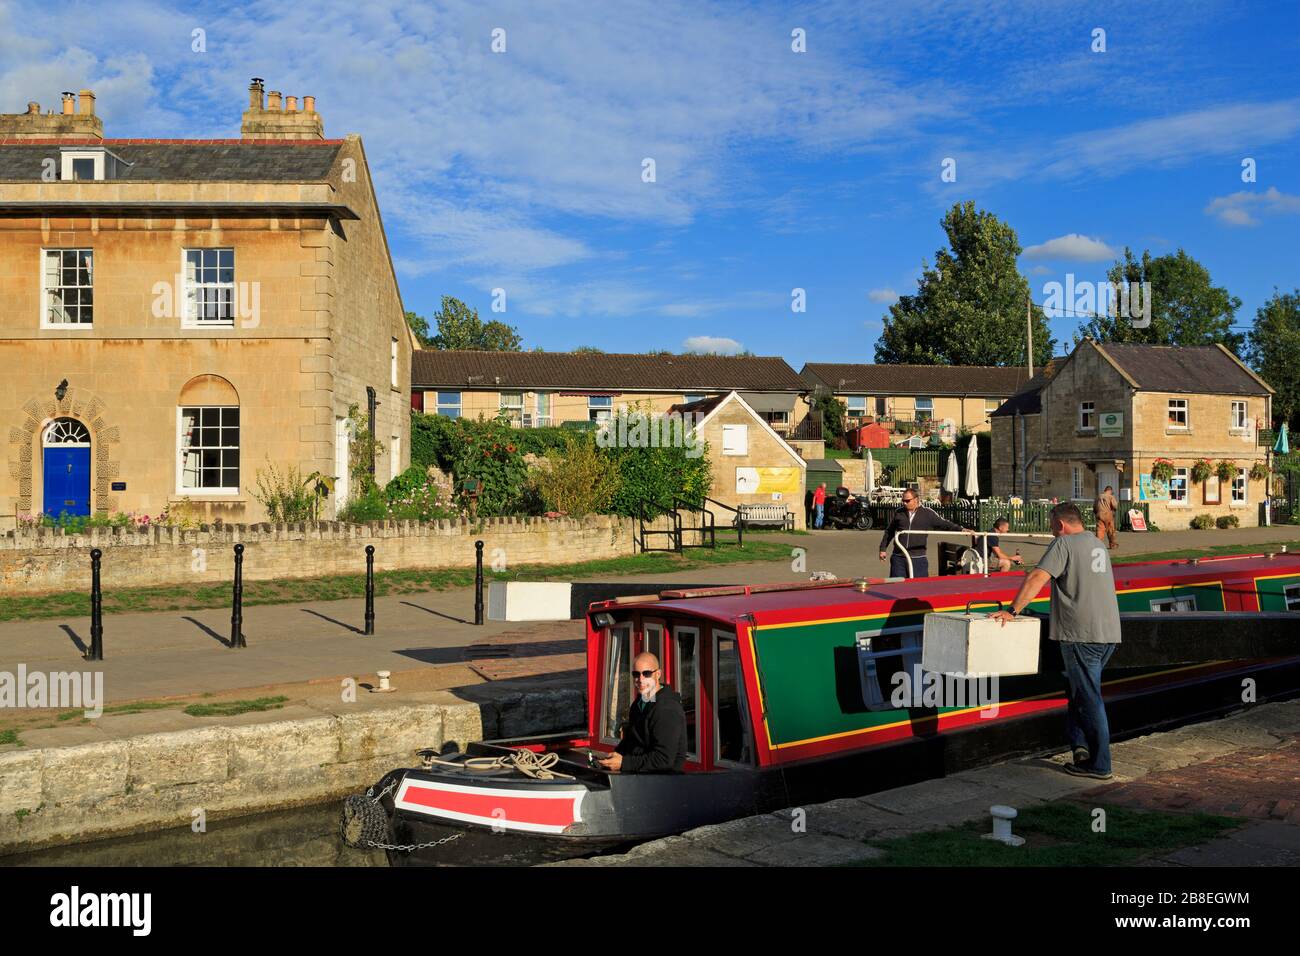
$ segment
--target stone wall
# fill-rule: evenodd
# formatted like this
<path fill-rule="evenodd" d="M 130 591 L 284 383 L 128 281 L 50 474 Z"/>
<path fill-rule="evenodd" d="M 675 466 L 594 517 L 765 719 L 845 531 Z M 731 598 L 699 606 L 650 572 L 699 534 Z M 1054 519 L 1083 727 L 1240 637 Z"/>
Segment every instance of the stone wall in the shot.
<path fill-rule="evenodd" d="M 473 702 L 443 691 L 436 702 L 386 707 L 368 712 L 150 734 L 68 747 L 51 747 L 0 753 L 0 853 L 192 824 L 196 808 L 210 821 L 330 800 L 365 789 L 393 768 L 416 765 L 417 750 L 486 739 L 560 732 L 585 726 L 585 699 L 581 689 L 567 688 L 527 693 L 502 691 L 495 699 Z"/>
<path fill-rule="evenodd" d="M 334 522 L 243 525 L 193 531 L 159 528 L 137 533 L 97 531 L 71 536 L 48 528 L 0 535 L 0 592 L 9 595 L 90 589 L 90 549 L 102 549 L 101 581 L 104 588 L 216 583 L 232 581 L 234 544 L 245 544 L 243 571 L 246 581 L 364 573 L 366 545 L 375 545 L 375 570 L 462 568 L 475 564 L 475 540 L 483 540 L 485 566 L 503 559 L 508 567 L 540 563 L 566 563 L 634 554 L 632 520 L 614 516 L 592 516 L 584 519 L 492 518 L 476 526 L 465 521 L 413 522 L 376 522 L 358 526 Z"/>

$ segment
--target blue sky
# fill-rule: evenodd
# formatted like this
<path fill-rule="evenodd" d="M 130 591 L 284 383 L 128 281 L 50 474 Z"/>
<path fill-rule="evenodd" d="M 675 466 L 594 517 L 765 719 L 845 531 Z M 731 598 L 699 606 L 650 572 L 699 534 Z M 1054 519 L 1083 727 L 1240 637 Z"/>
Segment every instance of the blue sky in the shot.
<path fill-rule="evenodd" d="M 944 241 L 938 222 L 951 203 L 971 199 L 1010 223 L 1027 249 L 1019 262 L 1040 302 L 1049 281 L 1099 279 L 1124 245 L 1161 254 L 1183 247 L 1244 303 L 1238 321 L 1247 325 L 1272 290 L 1300 287 L 1300 4 L 1205 2 L 952 2 L 948 0 L 825 3 L 565 2 L 366 3 L 314 0 L 269 12 L 262 5 L 182 4 L 148 0 L 50 5 L 0 0 L 0 112 L 21 112 L 30 98 L 54 106 L 62 89 L 94 88 L 108 136 L 236 136 L 250 76 L 264 76 L 268 89 L 315 96 L 329 137 L 359 132 L 367 145 L 406 306 L 429 316 L 448 293 L 520 328 L 526 345 L 558 350 L 591 344 L 609 351 L 679 350 L 701 341 L 804 361 L 871 361 L 889 298 L 913 290 L 921 266 Z M 1069 315 L 1052 322 L 1057 338 L 1069 341 L 1078 321 Z M 807 313 L 790 311 L 794 288 L 806 289 Z M 940 181 L 943 159 L 956 159 L 957 182 Z M 494 288 L 505 289 L 506 313 L 490 313 Z M 806 31 L 806 53 L 791 51 L 794 29 Z M 1256 161 L 1256 182 L 1241 181 L 1245 158 Z M 494 29 L 505 30 L 505 53 L 491 52 Z M 642 182 L 644 159 L 655 160 L 655 183 Z M 193 52 L 193 30 L 205 30 L 206 52 Z M 1097 28 L 1105 30 L 1105 52 L 1092 52 Z"/>

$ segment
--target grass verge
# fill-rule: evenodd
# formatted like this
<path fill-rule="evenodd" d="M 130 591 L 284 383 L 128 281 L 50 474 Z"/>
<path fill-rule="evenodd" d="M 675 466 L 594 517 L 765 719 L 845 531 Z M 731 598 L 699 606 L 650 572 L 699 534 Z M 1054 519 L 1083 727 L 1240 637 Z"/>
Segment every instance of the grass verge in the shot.
<path fill-rule="evenodd" d="M 1119 564 L 1144 561 L 1182 559 L 1196 557 L 1212 557 L 1248 554 L 1265 554 L 1271 552 L 1280 552 L 1284 546 L 1291 552 L 1300 552 L 1300 540 L 1247 544 L 1218 545 L 1169 551 L 1119 556 L 1114 563 Z"/>
<path fill-rule="evenodd" d="M 250 712 L 259 712 L 282 708 L 290 698 L 282 696 L 256 698 L 252 700 L 241 700 L 188 705 L 182 712 L 193 717 L 230 716 Z"/>
<path fill-rule="evenodd" d="M 4 729 L 0 731 L 0 746 L 5 745 L 15 745 L 22 746 L 23 744 L 16 730 L 12 729 Z"/>
<path fill-rule="evenodd" d="M 524 565 L 501 573 L 485 569 L 485 578 L 505 580 L 538 580 L 585 577 L 597 574 L 624 575 L 663 573 L 756 561 L 790 560 L 790 547 L 774 541 L 750 540 L 743 549 L 721 542 L 718 549 L 692 549 L 682 554 L 651 552 L 623 557 L 565 564 Z M 231 584 L 223 583 L 214 585 L 187 585 L 104 589 L 103 610 L 105 614 L 158 611 L 195 610 L 230 606 Z M 362 574 L 262 581 L 244 579 L 244 606 L 334 600 L 364 597 L 365 578 Z M 473 586 L 475 573 L 471 567 L 450 569 L 383 571 L 375 573 L 375 595 L 398 595 Z M 0 621 L 30 620 L 89 615 L 89 595 L 82 592 L 65 592 L 52 594 L 0 597 Z"/>
<path fill-rule="evenodd" d="M 984 839 L 981 835 L 991 831 L 991 823 L 986 819 L 945 830 L 915 834 L 891 840 L 869 842 L 886 853 L 883 857 L 859 864 L 865 866 L 908 867 L 1119 866 L 1206 842 L 1240 825 L 1238 820 L 1207 814 L 1185 814 L 1105 806 L 1105 832 L 1094 832 L 1093 808 L 1066 801 L 1030 807 L 1020 812 L 1013 830 L 1027 841 L 1019 848 Z"/>

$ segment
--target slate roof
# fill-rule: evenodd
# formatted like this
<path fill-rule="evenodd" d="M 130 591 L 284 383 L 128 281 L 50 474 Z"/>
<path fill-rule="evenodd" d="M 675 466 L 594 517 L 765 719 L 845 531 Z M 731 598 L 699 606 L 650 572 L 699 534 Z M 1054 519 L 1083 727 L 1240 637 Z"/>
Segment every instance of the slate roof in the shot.
<path fill-rule="evenodd" d="M 1015 394 L 1000 406 L 990 417 L 1010 416 L 1018 413 L 1022 415 L 1037 414 L 1041 412 L 1041 390 L 1060 368 L 1068 357 L 1063 356 L 1052 359 L 1044 366 Z"/>
<path fill-rule="evenodd" d="M 1135 381 L 1141 390 L 1165 392 L 1245 395 L 1267 395 L 1272 391 L 1247 371 L 1224 349 L 1216 345 L 1204 346 L 1165 346 L 1142 344 L 1095 343 L 1097 347 Z"/>
<path fill-rule="evenodd" d="M 85 144 L 66 141 L 38 143 L 22 142 L 0 145 L 0 181 L 31 182 L 40 180 L 45 159 L 59 154 L 61 148 L 101 145 L 128 165 L 119 169 L 116 181 L 165 182 L 311 182 L 325 180 L 344 141 L 181 141 L 105 140 Z"/>
<path fill-rule="evenodd" d="M 412 355 L 412 386 L 420 388 L 554 389 L 593 390 L 633 390 L 674 392 L 717 391 L 785 391 L 797 393 L 808 391 L 808 384 L 780 357 L 636 354 L 417 350 Z"/>
<path fill-rule="evenodd" d="M 1021 367 L 808 363 L 800 373 L 811 385 L 820 384 L 837 394 L 858 393 L 898 396 L 973 396 L 998 397 L 1012 394 L 1023 386 L 1028 378 L 1027 369 Z"/>

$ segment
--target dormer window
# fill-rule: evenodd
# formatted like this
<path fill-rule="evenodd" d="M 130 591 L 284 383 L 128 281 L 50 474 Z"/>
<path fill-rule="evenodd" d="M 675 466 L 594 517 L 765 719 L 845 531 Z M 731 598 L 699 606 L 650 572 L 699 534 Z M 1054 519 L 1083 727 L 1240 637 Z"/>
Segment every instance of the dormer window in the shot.
<path fill-rule="evenodd" d="M 103 147 L 91 148 L 70 148 L 61 150 L 61 161 L 60 178 L 65 181 L 100 181 L 119 178 L 130 165 Z"/>
<path fill-rule="evenodd" d="M 61 179 L 68 181 L 99 181 L 105 179 L 105 150 L 64 150 L 61 157 L 62 161 Z"/>

